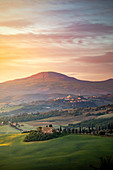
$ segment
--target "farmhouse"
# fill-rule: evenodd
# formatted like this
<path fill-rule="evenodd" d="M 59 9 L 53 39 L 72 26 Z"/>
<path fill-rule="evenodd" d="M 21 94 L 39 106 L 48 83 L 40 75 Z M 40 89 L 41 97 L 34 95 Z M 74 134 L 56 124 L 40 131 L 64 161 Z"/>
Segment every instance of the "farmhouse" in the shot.
<path fill-rule="evenodd" d="M 52 134 L 53 133 L 53 129 L 52 125 L 48 125 L 50 126 L 43 127 L 39 127 L 37 128 L 37 132 L 45 133 Z"/>
<path fill-rule="evenodd" d="M 53 128 L 51 127 L 42 127 L 42 133 L 53 133 Z"/>

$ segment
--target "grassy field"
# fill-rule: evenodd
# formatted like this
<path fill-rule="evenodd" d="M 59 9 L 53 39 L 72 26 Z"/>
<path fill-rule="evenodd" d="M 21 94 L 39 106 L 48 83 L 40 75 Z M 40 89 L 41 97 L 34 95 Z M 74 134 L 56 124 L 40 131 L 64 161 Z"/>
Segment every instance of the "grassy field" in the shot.
<path fill-rule="evenodd" d="M 68 126 L 66 125 L 73 123 L 75 124 L 80 122 L 79 120 L 78 122 L 74 116 L 67 116 L 69 117 L 63 116 L 57 116 L 55 117 L 51 117 L 43 119 L 30 121 L 26 122 L 24 122 L 30 126 L 35 126 L 36 127 L 41 126 L 45 126 L 51 124 L 56 128 L 60 126 L 60 125 L 64 126 Z"/>
<path fill-rule="evenodd" d="M 3 112 L 8 112 L 20 109 L 24 106 L 17 106 L 19 105 L 15 106 L 5 107 L 0 108 L 0 113 Z"/>
<path fill-rule="evenodd" d="M 8 125 L 3 125 L 5 126 L 0 126 L 0 135 L 3 134 L 9 134 L 20 133 L 20 131 L 16 129 L 15 128 Z M 25 126 L 18 127 L 24 131 L 29 130 L 36 130 L 37 127 L 29 125 L 25 123 L 21 123 Z"/>
<path fill-rule="evenodd" d="M 3 170 L 58 170 L 87 170 L 91 169 L 89 168 L 89 164 L 98 165 L 98 160 L 100 156 L 112 155 L 113 157 L 113 138 L 107 137 L 92 136 L 86 135 L 70 135 L 42 142 L 35 142 L 27 143 L 23 142 L 23 140 L 26 134 L 10 134 L 5 135 L 0 135 L 0 169 Z"/>
<path fill-rule="evenodd" d="M 14 128 L 9 126 L 10 125 L 3 125 L 5 126 L 0 126 L 0 134 L 10 134 L 19 133 L 19 131 L 18 130 Z"/>
<path fill-rule="evenodd" d="M 25 125 L 20 127 L 23 131 L 32 130 L 36 130 L 37 128 L 37 127 L 30 125 L 29 126 L 26 122 L 22 122 L 23 125 Z"/>

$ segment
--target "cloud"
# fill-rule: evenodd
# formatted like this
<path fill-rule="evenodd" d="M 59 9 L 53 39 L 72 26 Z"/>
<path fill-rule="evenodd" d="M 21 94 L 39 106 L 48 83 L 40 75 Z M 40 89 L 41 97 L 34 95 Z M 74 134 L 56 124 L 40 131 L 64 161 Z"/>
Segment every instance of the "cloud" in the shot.
<path fill-rule="evenodd" d="M 73 34 L 69 34 L 63 33 L 65 34 L 58 33 L 38 34 L 28 33 L 30 34 L 25 34 L 5 35 L 0 35 L 0 49 L 1 49 L 0 53 L 2 56 L 7 55 L 9 56 L 11 54 L 14 56 L 22 56 L 43 57 L 47 57 L 66 58 L 70 58 L 68 59 L 80 57 L 84 56 L 94 56 L 94 54 L 97 56 L 99 56 L 103 54 L 103 53 L 107 53 L 108 51 L 112 51 L 112 43 L 110 43 L 110 41 L 111 40 L 107 41 L 107 38 L 102 39 L 98 40 L 99 39 L 92 40 L 94 39 L 89 39 L 75 38 Z"/>
<path fill-rule="evenodd" d="M 73 59 L 73 61 L 75 61 L 76 63 L 76 61 L 84 63 L 98 64 L 106 63 L 110 63 L 111 64 L 112 63 L 113 65 L 113 52 L 109 52 L 105 54 L 100 56 L 95 56 L 91 57 L 93 56 L 81 57 L 77 59 Z"/>
<path fill-rule="evenodd" d="M 112 34 L 113 32 L 113 25 L 108 25 L 96 23 L 95 24 L 91 23 L 87 23 L 81 24 L 83 23 L 79 24 L 81 23 L 73 23 L 70 25 L 65 27 L 64 30 L 65 32 L 69 32 L 76 33 L 79 35 L 83 34 L 81 35 L 84 37 L 86 37 L 90 35 L 91 36 L 99 36 L 103 34 Z"/>
<path fill-rule="evenodd" d="M 29 31 L 33 33 L 36 33 L 40 31 L 44 33 L 44 32 L 48 32 L 51 34 L 51 38 L 62 39 L 69 39 L 69 42 L 71 39 L 78 38 L 82 38 L 91 37 L 95 38 L 97 36 L 102 36 L 105 34 L 109 34 L 109 35 L 113 34 L 113 27 L 112 23 L 110 24 L 104 24 L 108 22 L 103 17 L 104 23 L 101 23 L 99 11 L 100 12 L 106 12 L 105 9 L 108 11 L 108 7 L 111 9 L 110 5 L 106 7 L 106 2 L 102 3 L 102 6 L 104 10 L 99 10 L 100 4 L 98 9 L 94 8 L 93 13 L 92 10 L 93 4 L 95 4 L 98 2 L 91 2 L 88 0 L 63 0 L 57 1 L 45 0 L 39 1 L 41 0 L 21 0 L 17 1 L 13 0 L 1 0 L 0 3 L 0 14 L 1 20 L 0 25 L 3 27 L 16 28 L 19 30 L 25 28 L 26 28 L 22 31 L 28 33 Z M 100 21 L 99 23 L 94 23 L 95 19 Z M 110 15 L 109 20 L 113 17 L 111 16 Z M 31 29 L 28 29 L 29 25 Z M 102 2 L 100 1 L 99 0 L 99 4 Z M 56 35 L 53 34 L 55 33 Z"/>
<path fill-rule="evenodd" d="M 23 28 L 31 25 L 34 23 L 31 21 L 29 21 L 21 19 L 16 19 L 18 20 L 12 20 L 4 21 L 0 22 L 0 26 L 6 27 L 17 28 Z"/>
<path fill-rule="evenodd" d="M 36 34 L 32 33 L 24 34 L 6 35 L 0 35 L 1 42 L 5 44 L 9 43 L 9 41 L 11 46 L 11 44 L 15 46 L 16 45 L 17 47 L 22 43 L 26 43 L 27 46 L 31 45 L 31 47 L 42 46 L 42 47 L 47 45 L 48 46 L 56 46 L 56 44 L 57 44 L 61 45 L 59 44 L 69 43 L 73 43 L 74 36 L 72 35 L 74 34 L 68 34 L 54 33 L 48 32 L 50 33 L 45 32 L 47 33 L 42 33 Z M 17 44 L 14 43 L 18 42 Z"/>
<path fill-rule="evenodd" d="M 20 1 L 16 0 L 0 0 L 0 13 L 2 13 L 7 11 L 10 12 L 8 11 L 12 12 L 10 11 L 15 10 L 16 12 L 16 9 L 20 9 L 26 6 L 28 6 L 26 5 L 30 3 L 25 3 L 28 1 L 24 0 L 18 0 Z"/>

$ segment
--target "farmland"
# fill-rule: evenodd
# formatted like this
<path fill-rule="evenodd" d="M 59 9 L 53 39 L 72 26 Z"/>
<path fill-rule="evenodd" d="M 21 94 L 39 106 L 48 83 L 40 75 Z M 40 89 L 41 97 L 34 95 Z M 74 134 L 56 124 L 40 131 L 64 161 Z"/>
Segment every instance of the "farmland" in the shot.
<path fill-rule="evenodd" d="M 105 137 L 86 135 L 70 135 L 42 142 L 29 142 L 27 143 L 23 142 L 24 138 L 25 138 L 26 134 L 6 134 L 4 135 L 0 135 L 0 169 L 3 170 L 10 169 L 19 170 L 44 169 L 74 169 L 79 170 L 83 169 L 88 170 L 90 169 L 89 165 L 91 164 L 96 165 L 98 164 L 98 160 L 100 156 L 104 156 L 109 155 L 113 156 L 113 141 L 112 143 L 113 138 L 111 137 Z"/>
<path fill-rule="evenodd" d="M 13 128 L 8 125 L 3 125 L 5 126 L 0 126 L 0 134 L 9 134 L 18 133 L 19 131 L 18 130 Z"/>
<path fill-rule="evenodd" d="M 16 129 L 15 128 L 10 126 L 11 125 L 3 125 L 5 126 L 0 126 L 0 135 L 5 134 L 10 134 L 19 133 L 20 131 Z M 36 127 L 29 125 L 25 123 L 24 122 L 24 126 L 22 126 L 22 130 L 24 131 L 29 130 L 36 130 Z"/>

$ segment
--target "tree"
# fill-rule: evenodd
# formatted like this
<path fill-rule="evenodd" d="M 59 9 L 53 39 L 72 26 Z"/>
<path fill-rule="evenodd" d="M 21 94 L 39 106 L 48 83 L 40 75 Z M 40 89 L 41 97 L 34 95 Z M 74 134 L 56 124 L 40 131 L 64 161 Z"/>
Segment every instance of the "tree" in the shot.
<path fill-rule="evenodd" d="M 38 127 L 37 130 L 37 132 L 40 132 L 38 133 L 42 132 L 42 127 Z"/>
<path fill-rule="evenodd" d="M 60 130 L 58 131 L 62 132 L 62 128 L 60 124 Z"/>

